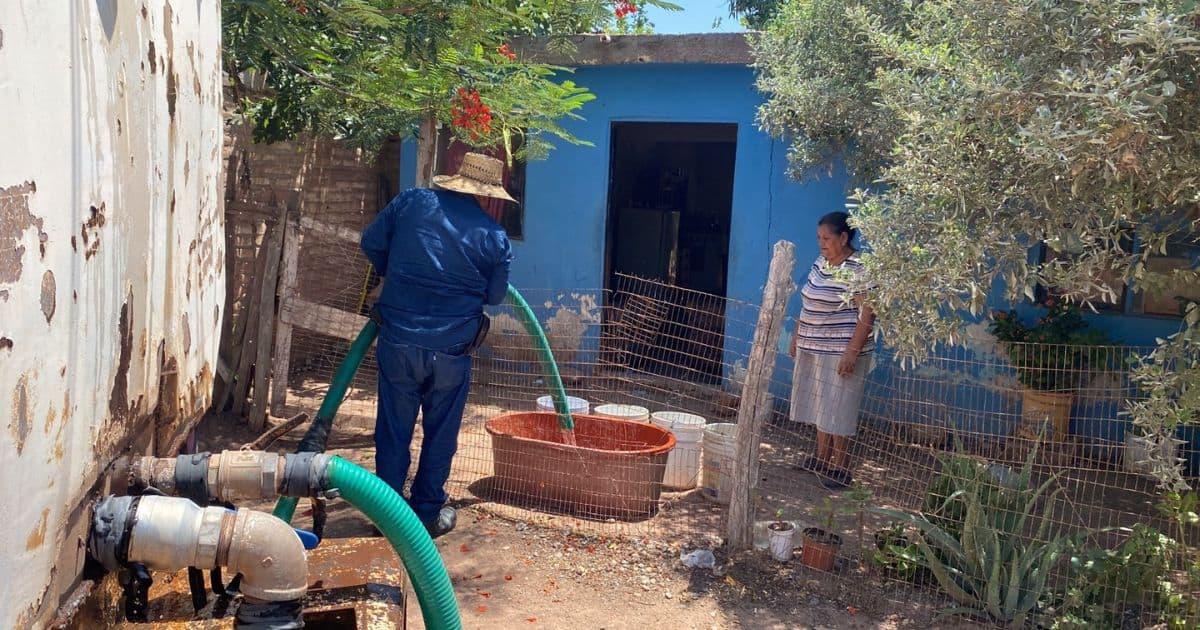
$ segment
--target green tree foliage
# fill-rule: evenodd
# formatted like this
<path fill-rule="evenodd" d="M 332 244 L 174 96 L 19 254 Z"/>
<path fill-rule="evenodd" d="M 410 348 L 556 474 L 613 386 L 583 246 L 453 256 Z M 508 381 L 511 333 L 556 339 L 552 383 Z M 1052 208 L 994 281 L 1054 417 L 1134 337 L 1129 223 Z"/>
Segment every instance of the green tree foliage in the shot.
<path fill-rule="evenodd" d="M 728 4 L 730 15 L 739 18 L 742 24 L 748 28 L 758 30 L 765 28 L 783 3 L 782 0 L 730 0 Z"/>
<path fill-rule="evenodd" d="M 673 7 L 656 1 L 564 0 L 223 0 L 223 30 L 226 71 L 236 86 L 241 113 L 252 122 L 256 141 L 286 140 L 304 132 L 330 134 L 368 148 L 391 135 L 412 133 L 430 115 L 455 132 L 459 139 L 475 146 L 514 146 L 515 135 L 523 135 L 522 149 L 535 157 L 548 151 L 551 137 L 578 143 L 557 121 L 574 115 L 593 95 L 564 77 L 567 71 L 521 58 L 513 41 L 523 37 L 544 37 L 563 47 L 570 35 L 635 24 L 645 4 Z M 621 18 L 632 5 L 638 11 Z"/>
<path fill-rule="evenodd" d="M 792 140 L 793 169 L 802 174 L 841 155 L 855 176 L 872 187 L 856 194 L 852 208 L 871 250 L 864 258 L 880 332 L 888 344 L 918 359 L 937 344 L 959 342 L 964 323 L 984 317 L 991 292 L 1002 285 L 1010 302 L 1033 296 L 1038 285 L 1052 286 L 1067 300 L 1084 304 L 1118 299 L 1103 278 L 1118 276 L 1136 292 L 1200 279 L 1196 268 L 1156 273 L 1147 267 L 1149 257 L 1164 253 L 1169 239 L 1195 242 L 1200 193 L 1200 9 L 1190 0 L 788 0 L 758 46 L 759 85 L 769 98 L 759 113 L 764 129 Z M 1188 303 L 1183 331 L 1165 344 L 1139 372 L 1139 384 L 1154 395 L 1134 416 L 1150 433 L 1168 439 L 1175 421 L 1195 419 L 1200 408 L 1200 310 Z M 1042 245 L 1062 254 L 1041 262 L 1029 253 Z M 1131 235 L 1140 246 L 1127 247 Z"/>

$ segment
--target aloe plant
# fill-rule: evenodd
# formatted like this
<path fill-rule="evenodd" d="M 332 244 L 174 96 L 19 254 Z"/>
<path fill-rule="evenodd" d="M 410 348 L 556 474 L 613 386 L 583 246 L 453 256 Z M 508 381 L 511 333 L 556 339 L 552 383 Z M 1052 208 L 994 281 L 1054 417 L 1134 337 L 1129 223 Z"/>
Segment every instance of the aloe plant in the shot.
<path fill-rule="evenodd" d="M 1084 532 L 1064 536 L 1055 530 L 1052 512 L 1056 500 L 1063 490 L 1059 488 L 1051 490 L 1058 478 L 1053 475 L 1038 487 L 1029 489 L 1009 489 L 1004 504 L 1019 496 L 1020 504 L 1012 514 L 1005 514 L 1006 509 L 993 503 L 996 482 L 980 475 L 961 479 L 959 488 L 944 499 L 939 512 L 944 514 L 951 504 L 965 508 L 961 522 L 898 510 L 881 508 L 874 511 L 913 526 L 918 530 L 910 538 L 920 551 L 921 562 L 934 575 L 941 589 L 958 604 L 943 613 L 986 616 L 997 622 L 1017 626 L 1024 625 L 1037 610 L 1045 595 L 1049 573 L 1062 554 L 1088 535 Z M 1037 527 L 1034 536 L 1028 536 L 1025 531 Z"/>

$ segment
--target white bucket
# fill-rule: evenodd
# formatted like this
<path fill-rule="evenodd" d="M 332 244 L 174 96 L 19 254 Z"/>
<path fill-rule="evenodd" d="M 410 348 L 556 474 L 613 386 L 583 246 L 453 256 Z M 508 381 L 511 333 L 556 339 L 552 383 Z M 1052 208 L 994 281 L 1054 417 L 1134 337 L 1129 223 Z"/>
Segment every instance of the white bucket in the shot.
<path fill-rule="evenodd" d="M 651 415 L 648 409 L 644 407 L 633 405 L 606 404 L 596 406 L 594 410 L 596 415 L 616 419 L 643 423 L 648 421 Z"/>
<path fill-rule="evenodd" d="M 794 542 L 795 524 L 788 523 L 789 528 L 785 530 L 781 531 L 768 528 L 769 536 L 769 547 L 771 556 L 776 560 L 780 562 L 787 562 L 792 559 L 794 552 Z"/>
<path fill-rule="evenodd" d="M 707 422 L 704 417 L 688 413 L 664 411 L 652 414 L 651 423 L 672 432 L 676 439 L 676 447 L 669 453 L 663 485 L 672 489 L 687 489 L 694 488 L 700 475 L 701 466 L 702 440 Z"/>
<path fill-rule="evenodd" d="M 588 414 L 590 406 L 588 401 L 576 397 L 568 396 L 566 397 L 568 408 L 571 414 Z M 556 411 L 553 396 L 547 395 L 538 398 L 536 402 L 539 411 L 555 413 Z"/>
<path fill-rule="evenodd" d="M 703 449 L 702 492 L 708 498 L 722 504 L 728 504 L 730 500 L 734 455 L 736 447 L 736 437 L 737 425 L 730 423 L 712 423 L 704 428 Z"/>

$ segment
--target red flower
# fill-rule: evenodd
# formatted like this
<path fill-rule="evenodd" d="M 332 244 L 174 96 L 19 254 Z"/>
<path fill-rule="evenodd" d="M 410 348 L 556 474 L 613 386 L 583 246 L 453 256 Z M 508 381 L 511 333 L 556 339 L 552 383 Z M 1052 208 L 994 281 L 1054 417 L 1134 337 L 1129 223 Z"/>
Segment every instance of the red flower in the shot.
<path fill-rule="evenodd" d="M 301 15 L 308 15 L 309 9 L 306 4 L 306 0 L 288 0 L 296 12 Z"/>
<path fill-rule="evenodd" d="M 623 19 L 629 15 L 637 13 L 638 7 L 632 2 L 628 0 L 618 0 L 615 4 L 614 14 L 619 19 Z"/>
<path fill-rule="evenodd" d="M 459 88 L 457 92 L 457 102 L 451 108 L 452 125 L 468 131 L 473 140 L 488 135 L 491 131 L 490 124 L 492 117 L 489 107 L 482 103 L 479 93 L 475 90 L 470 90 L 466 88 Z"/>
<path fill-rule="evenodd" d="M 505 57 L 511 61 L 515 61 L 517 57 L 516 53 L 511 50 L 508 43 L 502 45 L 498 48 L 498 52 L 501 56 Z"/>

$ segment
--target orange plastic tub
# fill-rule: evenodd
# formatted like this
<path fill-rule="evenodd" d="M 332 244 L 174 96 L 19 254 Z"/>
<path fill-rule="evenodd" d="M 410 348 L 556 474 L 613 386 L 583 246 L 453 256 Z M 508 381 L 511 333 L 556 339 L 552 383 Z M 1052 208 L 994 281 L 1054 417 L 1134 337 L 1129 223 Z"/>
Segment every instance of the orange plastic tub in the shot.
<path fill-rule="evenodd" d="M 584 517 L 638 520 L 651 517 L 656 513 L 668 456 L 677 441 L 670 432 L 653 425 L 585 415 L 575 415 L 575 445 L 566 444 L 555 413 L 534 412 L 503 414 L 485 423 L 492 442 L 496 490 L 531 507 L 540 504 Z"/>

